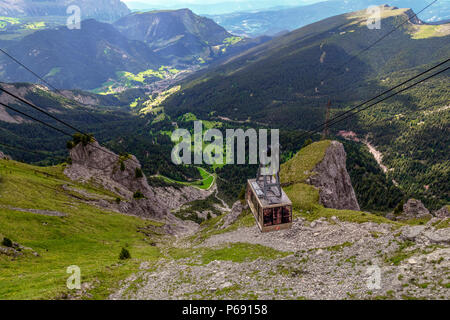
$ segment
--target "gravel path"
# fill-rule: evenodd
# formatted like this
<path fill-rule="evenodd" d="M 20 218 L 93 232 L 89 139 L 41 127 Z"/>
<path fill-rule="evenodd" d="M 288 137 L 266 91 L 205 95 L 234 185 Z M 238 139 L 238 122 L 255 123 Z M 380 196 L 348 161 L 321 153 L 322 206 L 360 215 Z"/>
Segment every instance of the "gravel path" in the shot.
<path fill-rule="evenodd" d="M 226 243 L 235 243 L 242 242 L 263 245 L 281 251 L 292 251 L 305 250 L 313 248 L 320 248 L 332 246 L 346 242 L 354 242 L 370 235 L 374 232 L 383 234 L 390 233 L 392 226 L 387 224 L 383 224 L 367 223 L 361 224 L 341 222 L 336 219 L 333 224 L 320 219 L 315 221 L 311 224 L 306 223 L 303 219 L 296 219 L 293 223 L 292 229 L 286 230 L 282 230 L 277 232 L 261 233 L 256 225 L 252 227 L 244 228 L 231 232 L 211 236 L 200 246 L 206 246 L 210 247 Z"/>
<path fill-rule="evenodd" d="M 42 210 L 32 209 L 28 209 L 18 208 L 7 206 L 0 206 L 0 207 L 11 210 L 16 211 L 30 213 L 43 215 L 50 216 L 63 217 L 69 215 L 67 214 L 62 212 L 54 211 Z"/>

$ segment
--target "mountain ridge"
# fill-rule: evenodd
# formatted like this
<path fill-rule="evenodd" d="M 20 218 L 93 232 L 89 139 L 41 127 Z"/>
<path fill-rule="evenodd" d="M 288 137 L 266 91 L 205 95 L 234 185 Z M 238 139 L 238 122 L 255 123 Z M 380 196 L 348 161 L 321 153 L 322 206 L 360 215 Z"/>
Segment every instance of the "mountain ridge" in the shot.
<path fill-rule="evenodd" d="M 412 8 L 417 12 L 425 7 L 425 3 L 420 0 L 397 0 L 385 1 L 381 0 L 377 1 L 372 0 L 368 1 L 364 0 L 352 0 L 348 1 L 324 1 L 298 7 L 292 7 L 276 10 L 272 9 L 266 10 L 259 10 L 255 12 L 236 12 L 228 14 L 216 15 L 208 15 L 208 16 L 231 32 L 243 36 L 258 36 L 263 34 L 272 35 L 286 29 L 291 31 L 304 26 L 333 16 L 347 13 L 367 8 L 372 5 L 387 5 L 403 8 Z M 437 2 L 425 10 L 420 16 L 424 21 L 437 23 L 436 19 L 440 19 L 442 23 L 449 19 L 450 2 L 446 3 Z"/>
<path fill-rule="evenodd" d="M 207 65 L 246 50 L 268 40 L 267 36 L 257 39 L 245 39 L 233 36 L 210 19 L 198 16 L 188 9 L 172 11 L 161 11 L 131 14 L 119 19 L 114 25 L 90 19 L 81 21 L 81 30 L 71 30 L 63 26 L 44 25 L 36 30 L 23 30 L 13 24 L 14 30 L 5 30 L 5 46 L 6 51 L 55 86 L 64 89 L 79 89 L 92 90 L 97 93 L 112 93 L 135 87 L 145 87 L 149 90 L 158 90 L 160 86 L 165 87 L 192 72 Z M 0 77 L 2 81 L 15 82 L 33 82 L 38 81 L 33 76 L 2 54 L 0 58 Z M 13 41 L 8 36 L 15 37 Z"/>
<path fill-rule="evenodd" d="M 16 43 L 12 43 L 7 49 L 10 54 L 33 70 L 38 74 L 42 75 L 56 87 L 65 88 L 74 88 L 74 84 L 83 89 L 94 89 L 110 78 L 116 76 L 115 72 L 127 70 L 134 72 L 142 71 L 148 69 L 158 69 L 160 65 L 164 64 L 164 59 L 156 55 L 142 42 L 130 40 L 118 32 L 112 25 L 90 19 L 82 21 L 82 30 L 70 30 L 66 27 L 38 31 L 27 36 Z M 32 82 L 37 80 L 25 70 L 19 68 L 14 62 L 3 56 L 2 60 L 2 77 L 4 81 L 14 81 L 18 80 Z"/>
<path fill-rule="evenodd" d="M 119 31 L 130 39 L 142 41 L 148 44 L 151 49 L 160 54 L 166 56 L 173 56 L 178 59 L 185 58 L 209 58 L 212 47 L 223 44 L 225 39 L 230 38 L 231 34 L 211 20 L 194 14 L 191 10 L 188 9 L 170 10 L 133 13 L 120 19 L 113 24 Z"/>
<path fill-rule="evenodd" d="M 0 0 L 0 16 L 17 17 L 30 17 L 53 16 L 57 16 L 68 17 L 67 10 L 69 6 L 74 5 L 79 6 L 82 17 L 82 20 L 93 18 L 102 21 L 111 22 L 131 12 L 126 5 L 126 4 L 119 0 L 57 0 L 45 2 L 41 1 L 25 0 Z"/>

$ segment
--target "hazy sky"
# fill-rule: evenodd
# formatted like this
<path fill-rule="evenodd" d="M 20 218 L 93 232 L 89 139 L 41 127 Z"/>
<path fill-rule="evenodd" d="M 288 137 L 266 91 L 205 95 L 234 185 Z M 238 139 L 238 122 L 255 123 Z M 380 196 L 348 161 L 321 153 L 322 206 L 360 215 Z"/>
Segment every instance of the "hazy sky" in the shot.
<path fill-rule="evenodd" d="M 325 1 L 323 0 L 121 0 L 127 4 L 134 3 L 139 3 L 146 4 L 150 7 L 165 6 L 175 6 L 186 7 L 193 4 L 196 5 L 204 5 L 222 3 L 234 3 L 244 4 L 251 3 L 258 7 L 260 3 L 262 7 L 267 7 L 267 3 L 271 3 L 275 6 L 284 5 L 299 5 L 312 3 L 316 2 Z M 129 6 L 133 8 L 133 5 Z"/>
<path fill-rule="evenodd" d="M 255 0 L 121 0 L 126 3 L 135 2 L 145 3 L 150 5 L 167 4 L 181 5 L 186 4 L 207 4 L 214 3 L 235 2 L 239 2 L 243 3 L 248 2 L 255 2 L 253 3 L 261 2 L 268 2 L 265 0 L 259 0 L 261 1 Z M 273 0 L 274 7 L 275 6 L 281 3 L 298 4 L 318 2 L 323 0 Z"/>

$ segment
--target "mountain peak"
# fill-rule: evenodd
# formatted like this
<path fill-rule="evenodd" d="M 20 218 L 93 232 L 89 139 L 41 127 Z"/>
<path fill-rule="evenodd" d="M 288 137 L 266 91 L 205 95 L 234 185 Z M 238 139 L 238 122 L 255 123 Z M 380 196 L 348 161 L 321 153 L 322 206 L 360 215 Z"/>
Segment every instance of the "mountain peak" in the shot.
<path fill-rule="evenodd" d="M 167 57 L 171 57 L 177 62 L 184 63 L 190 60 L 200 57 L 206 60 L 213 50 L 212 46 L 223 45 L 225 40 L 232 36 L 225 29 L 214 22 L 213 20 L 203 17 L 197 15 L 188 9 L 180 9 L 178 10 L 152 11 L 140 13 L 135 13 L 124 17 L 115 22 L 114 25 L 120 32 L 128 38 L 134 40 L 142 41 L 148 44 L 151 49 Z"/>

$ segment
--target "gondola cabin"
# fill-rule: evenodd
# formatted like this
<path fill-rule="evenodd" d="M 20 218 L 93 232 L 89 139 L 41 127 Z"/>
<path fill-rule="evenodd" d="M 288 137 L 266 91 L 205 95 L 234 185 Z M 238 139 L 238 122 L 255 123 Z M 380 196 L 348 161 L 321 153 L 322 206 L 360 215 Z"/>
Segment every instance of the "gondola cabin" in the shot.
<path fill-rule="evenodd" d="M 274 190 L 268 190 L 265 195 L 263 188 L 263 184 L 255 179 L 247 180 L 246 200 L 254 216 L 258 226 L 261 232 L 266 232 L 282 230 L 291 228 L 292 224 L 292 203 L 282 189 L 280 187 L 281 196 Z"/>

